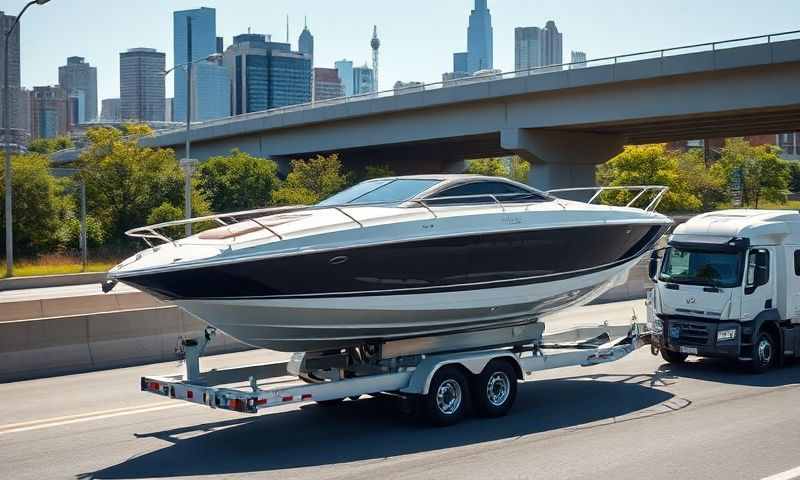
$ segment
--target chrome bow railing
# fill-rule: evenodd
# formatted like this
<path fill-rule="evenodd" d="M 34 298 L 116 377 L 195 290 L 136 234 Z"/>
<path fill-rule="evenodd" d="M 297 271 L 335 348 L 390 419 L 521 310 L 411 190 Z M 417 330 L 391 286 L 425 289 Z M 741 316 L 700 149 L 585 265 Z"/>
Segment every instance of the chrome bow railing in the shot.
<path fill-rule="evenodd" d="M 585 192 L 593 192 L 592 196 L 584 203 L 591 204 L 601 197 L 603 193 L 612 191 L 629 192 L 636 192 L 636 195 L 623 206 L 628 207 L 633 207 L 647 192 L 652 192 L 653 196 L 651 200 L 643 210 L 649 212 L 654 212 L 669 189 L 669 187 L 656 185 L 652 186 L 605 186 L 556 189 L 547 191 L 547 193 L 558 198 L 567 199 L 562 196 L 566 193 Z"/>
<path fill-rule="evenodd" d="M 484 194 L 453 196 L 439 196 L 432 198 L 385 202 L 368 202 L 351 204 L 274 207 L 221 214 L 171 221 L 132 229 L 125 232 L 128 237 L 143 239 L 150 247 L 154 246 L 152 240 L 174 244 L 176 240 L 169 236 L 167 229 L 192 224 L 213 222 L 222 227 L 245 221 L 252 221 L 261 229 L 266 230 L 280 240 L 284 238 L 273 226 L 267 225 L 264 219 L 271 216 L 287 213 L 298 213 L 319 210 L 336 210 L 363 229 L 365 225 L 348 210 L 367 207 L 415 207 L 424 208 L 434 218 L 439 218 L 434 208 L 439 207 L 476 206 L 495 206 L 504 214 L 509 207 L 526 205 L 526 210 L 531 204 L 547 201 L 547 197 L 559 198 L 555 193 L 585 191 L 596 191 L 588 203 L 592 203 L 605 190 L 642 190 L 625 206 L 631 206 L 647 191 L 657 191 L 654 198 L 645 210 L 653 211 L 668 188 L 660 186 L 635 186 L 631 187 L 595 187 L 552 190 L 548 192 L 541 192 L 498 194 Z"/>

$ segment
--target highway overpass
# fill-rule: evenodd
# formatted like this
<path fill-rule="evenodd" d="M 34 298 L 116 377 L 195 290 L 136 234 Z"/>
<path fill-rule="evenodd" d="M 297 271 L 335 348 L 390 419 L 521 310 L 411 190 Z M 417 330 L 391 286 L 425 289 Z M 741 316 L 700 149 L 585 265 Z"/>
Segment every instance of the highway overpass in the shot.
<path fill-rule="evenodd" d="M 517 153 L 537 165 L 528 183 L 542 188 L 592 185 L 595 166 L 610 159 L 626 145 L 686 139 L 773 133 L 796 130 L 800 127 L 800 33 L 781 34 L 627 55 L 592 61 L 584 68 L 556 67 L 507 74 L 455 86 L 434 84 L 406 94 L 387 92 L 249 114 L 195 125 L 192 134 L 192 156 L 201 159 L 229 152 L 233 148 L 277 160 L 285 172 L 290 159 L 337 152 L 349 168 L 359 168 L 368 163 L 387 164 L 398 173 L 457 171 L 466 159 Z M 172 147 L 181 156 L 186 132 L 177 129 L 141 140 L 145 146 Z"/>

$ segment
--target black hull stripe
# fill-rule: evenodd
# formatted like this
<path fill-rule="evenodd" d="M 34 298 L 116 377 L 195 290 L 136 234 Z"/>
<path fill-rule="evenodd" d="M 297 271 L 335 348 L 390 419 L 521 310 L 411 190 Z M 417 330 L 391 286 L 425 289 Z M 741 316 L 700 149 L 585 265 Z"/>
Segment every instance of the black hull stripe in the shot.
<path fill-rule="evenodd" d="M 426 287 L 406 289 L 378 290 L 353 292 L 287 295 L 260 296 L 185 298 L 172 298 L 176 301 L 197 300 L 217 301 L 226 300 L 269 300 L 292 299 L 319 299 L 382 296 L 409 295 L 469 291 L 530 285 L 570 279 L 612 269 L 634 260 L 638 256 L 634 256 L 608 265 L 590 269 L 542 276 L 458 285 L 434 287 Z"/>

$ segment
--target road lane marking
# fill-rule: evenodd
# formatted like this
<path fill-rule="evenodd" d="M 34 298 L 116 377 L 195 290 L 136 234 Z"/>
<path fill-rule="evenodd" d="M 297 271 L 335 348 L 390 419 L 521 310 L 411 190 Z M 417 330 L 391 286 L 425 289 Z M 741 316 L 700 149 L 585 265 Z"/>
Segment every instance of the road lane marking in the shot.
<path fill-rule="evenodd" d="M 797 467 L 790 470 L 767 477 L 761 480 L 792 480 L 800 478 L 800 467 Z"/>
<path fill-rule="evenodd" d="M 72 424 L 100 420 L 122 416 L 153 412 L 192 405 L 187 403 L 172 403 L 168 404 L 160 403 L 134 407 L 130 407 L 59 417 L 17 423 L 0 426 L 0 435 L 12 434 L 41 429 L 50 428 Z"/>

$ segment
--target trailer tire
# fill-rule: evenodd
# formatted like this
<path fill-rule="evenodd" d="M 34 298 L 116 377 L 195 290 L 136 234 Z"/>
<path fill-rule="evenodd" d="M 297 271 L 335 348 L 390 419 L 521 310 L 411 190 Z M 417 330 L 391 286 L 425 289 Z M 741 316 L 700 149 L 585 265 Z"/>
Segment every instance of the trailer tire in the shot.
<path fill-rule="evenodd" d="M 517 375 L 515 369 L 506 360 L 492 360 L 473 381 L 473 396 L 477 412 L 481 417 L 494 418 L 506 415 L 513 406 L 517 392 Z"/>
<path fill-rule="evenodd" d="M 457 366 L 445 366 L 438 370 L 431 381 L 428 394 L 421 397 L 421 404 L 425 415 L 431 424 L 440 427 L 454 425 L 463 419 L 468 408 L 469 394 L 469 385 L 464 374 Z"/>
<path fill-rule="evenodd" d="M 771 334 L 765 331 L 761 331 L 754 342 L 753 348 L 752 359 L 750 363 L 750 369 L 752 373 L 761 374 L 769 370 L 776 362 L 776 356 L 778 352 L 775 342 Z"/>
<path fill-rule="evenodd" d="M 672 351 L 662 348 L 660 352 L 663 359 L 671 364 L 683 364 L 686 360 L 688 358 L 688 354 L 677 352 Z"/>

